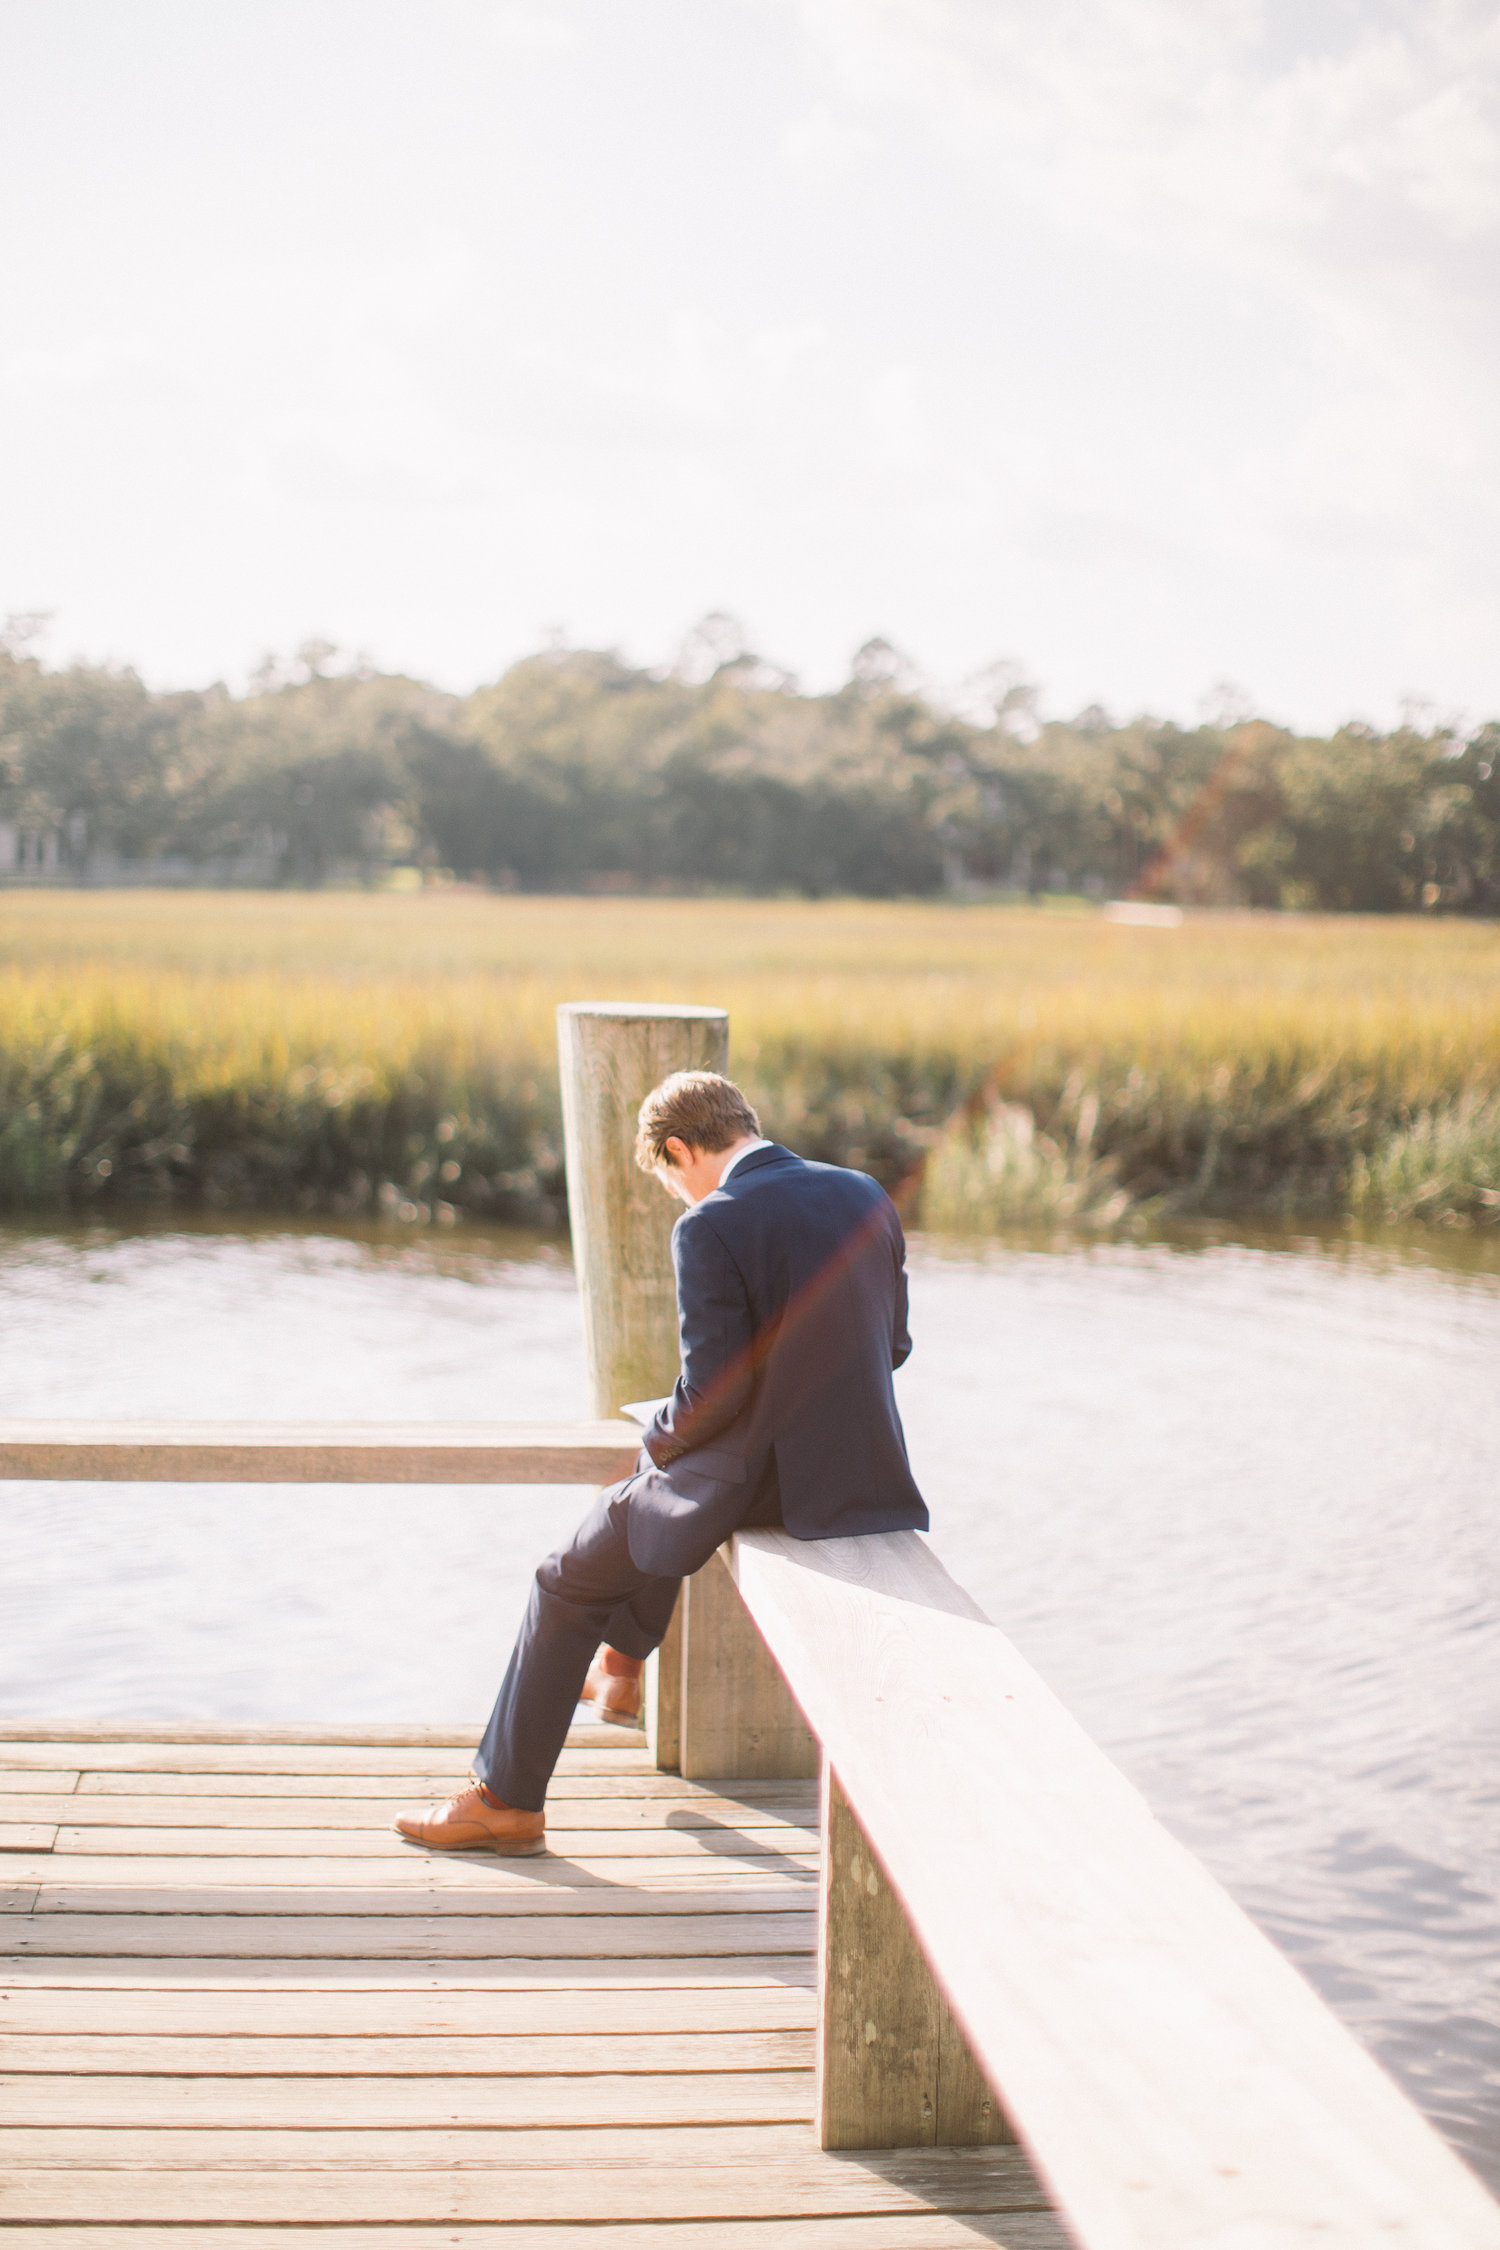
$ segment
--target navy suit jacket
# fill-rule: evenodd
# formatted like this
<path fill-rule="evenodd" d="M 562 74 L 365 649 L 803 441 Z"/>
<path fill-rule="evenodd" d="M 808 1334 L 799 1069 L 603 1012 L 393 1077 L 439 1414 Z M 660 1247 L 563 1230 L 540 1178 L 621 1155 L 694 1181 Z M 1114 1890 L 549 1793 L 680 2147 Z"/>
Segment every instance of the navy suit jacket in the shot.
<path fill-rule="evenodd" d="M 682 1376 L 647 1432 L 641 1471 L 630 1487 L 629 1546 L 637 1566 L 658 1575 L 681 1575 L 700 1567 L 733 1529 L 748 1521 L 782 1521 L 793 1536 L 809 1539 L 928 1527 L 928 1514 L 909 1467 L 891 1374 L 909 1355 L 904 1239 L 895 1208 L 877 1183 L 860 1172 L 805 1161 L 774 1143 L 742 1158 L 722 1186 L 679 1218 L 672 1234 L 682 1352 Z"/>

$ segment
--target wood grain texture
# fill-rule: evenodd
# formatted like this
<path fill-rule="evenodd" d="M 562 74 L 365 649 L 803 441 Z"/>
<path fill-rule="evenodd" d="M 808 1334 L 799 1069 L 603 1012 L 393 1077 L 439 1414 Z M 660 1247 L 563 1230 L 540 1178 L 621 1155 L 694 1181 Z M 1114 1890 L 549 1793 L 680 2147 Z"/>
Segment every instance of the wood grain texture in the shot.
<path fill-rule="evenodd" d="M 985 1622 L 916 1533 L 807 1544 L 755 1531 L 735 1541 L 737 1580 L 874 1845 L 976 2054 L 1080 2242 L 1125 2250 L 1190 2250 L 1230 2241 L 1353 2250 L 1396 2238 L 1416 2250 L 1497 2250 L 1500 2208 L 1207 1872 L 1157 1824 L 1142 1800 L 995 1628 Z"/>
<path fill-rule="evenodd" d="M 61 1859 L 169 1854 L 175 1859 L 217 1857 L 409 1860 L 412 1847 L 396 1833 L 389 1812 L 362 1823 L 329 1828 L 258 1826 L 254 1828 L 76 1825 L 53 1827 L 36 1824 L 14 1827 L 8 1849 L 53 1852 Z M 817 1830 L 790 1827 L 733 1829 L 701 1823 L 679 1829 L 547 1827 L 548 1852 L 556 1858 L 672 1859 L 732 1856 L 760 1858 L 817 1854 Z"/>
<path fill-rule="evenodd" d="M 313 2228 L 323 2250 L 374 2227 L 389 2250 L 402 2229 L 449 2250 L 455 2223 L 491 2233 L 501 2250 L 542 2226 L 552 2250 L 583 2226 L 613 2250 L 632 2232 L 669 2250 L 698 2242 L 837 2250 L 839 2224 L 853 2250 L 931 2249 L 992 2240 L 1014 2213 L 1017 2250 L 1058 2250 L 1036 2177 L 1009 2151 L 1005 2167 L 863 2155 L 826 2157 L 811 2144 L 817 1825 L 810 1789 L 783 1781 L 702 1784 L 655 1772 L 639 1742 L 573 1740 L 546 1857 L 529 1862 L 411 1850 L 385 1826 L 448 1744 L 443 1732 L 216 1742 L 208 1731 L 165 1730 L 155 1743 L 33 1727 L 0 1755 L 28 1783 L 9 1794 L 14 1826 L 56 1827 L 65 1849 L 11 1855 L 16 1883 L 0 1923 L 11 1957 L 0 1974 L 0 2237 L 87 2227 L 93 2246 L 128 2224 L 134 2250 L 164 2227 L 181 2250 L 193 2229 Z"/>
<path fill-rule="evenodd" d="M 726 1070 L 729 1020 L 721 1009 L 693 1005 L 603 1002 L 563 1004 L 556 1015 L 571 1237 L 581 1300 L 591 1395 L 597 1415 L 615 1415 L 625 1402 L 655 1397 L 671 1390 L 679 1370 L 677 1314 L 669 1237 L 680 1206 L 633 1162 L 637 1112 L 646 1094 L 675 1070 Z"/>
<path fill-rule="evenodd" d="M 356 1425 L 26 1421 L 0 1418 L 0 1480 L 461 1485 L 602 1485 L 630 1474 L 639 1450 L 639 1432 L 628 1422 L 602 1417 L 593 1422 L 508 1425 L 364 1424 Z"/>
<path fill-rule="evenodd" d="M 680 1769 L 686 1778 L 733 1775 L 794 1779 L 818 1775 L 819 1748 L 744 1604 L 723 1557 L 717 1554 L 684 1585 L 681 1601 L 682 1668 L 679 1713 Z"/>
<path fill-rule="evenodd" d="M 824 1769 L 824 1853 L 819 1928 L 820 2008 L 816 2113 L 820 2143 L 825 2148 L 964 2146 L 1015 2140 L 1001 2106 L 986 2084 L 916 1941 L 903 1908 L 829 1765 Z"/>
<path fill-rule="evenodd" d="M 878 2216 L 736 2219 L 609 2224 L 607 2235 L 592 2224 L 393 2226 L 330 2225 L 313 2229 L 278 2225 L 274 2250 L 972 2250 L 981 2245 L 1000 2245 L 1002 2250 L 1069 2250 L 1068 2239 L 1053 2216 L 1040 2212 L 948 2214 L 911 2210 Z M 0 2250 L 59 2250 L 267 2250 L 264 2231 L 231 2225 L 152 2227 L 50 2225 L 42 2239 L 31 2229 L 0 2224 Z"/>
<path fill-rule="evenodd" d="M 516 1957 L 508 1952 L 466 1957 L 338 1956 L 143 1954 L 125 1956 L 37 1953 L 11 1957 L 0 1965 L 4 1991 L 75 1991 L 86 1997 L 103 1992 L 252 1996 L 274 1991 L 296 1994 L 523 1993 L 614 1991 L 622 1995 L 681 1990 L 813 1992 L 816 1971 L 811 1944 L 804 1951 L 621 1957 L 598 1955 Z"/>
<path fill-rule="evenodd" d="M 92 1800 L 99 1795 L 133 1797 L 141 1801 L 182 1800 L 180 1819 L 197 1818 L 196 1799 L 319 1798 L 330 1804 L 341 1798 L 400 1805 L 459 1786 L 462 1776 L 451 1767 L 445 1771 L 407 1774 L 239 1772 L 96 1770 L 83 1772 L 67 1810 L 78 1820 L 93 1817 Z M 679 1809 L 701 1805 L 751 1813 L 764 1805 L 767 1819 L 816 1820 L 818 1789 L 811 1781 L 684 1780 L 676 1773 L 584 1771 L 572 1768 L 555 1775 L 548 1793 L 548 1810 L 576 1804 L 607 1818 L 610 1804 L 634 1805 L 630 1818 L 673 1820 Z M 18 1795 L 31 1788 L 33 1777 L 24 1772 L 10 1775 Z M 50 1787 L 39 1775 L 36 1789 Z"/>
<path fill-rule="evenodd" d="M 0 1819 L 0 1853 L 50 1853 L 54 1848 L 58 1831 L 55 1824 L 39 1820 L 23 1820 Z"/>
<path fill-rule="evenodd" d="M 173 1830 L 386 1832 L 397 1812 L 431 1793 L 396 1779 L 380 1795 L 313 1789 L 300 1793 L 158 1789 L 143 1794 L 124 1786 L 72 1795 L 48 1792 L 0 1797 L 0 1822 L 61 1824 L 80 1835 L 143 1827 Z M 817 1806 L 805 1796 L 766 1799 L 758 1804 L 705 1791 L 673 1798 L 575 1794 L 563 1788 L 548 1794 L 548 1816 L 555 1830 L 638 1834 L 755 1833 L 771 1836 L 816 1832 Z"/>
<path fill-rule="evenodd" d="M 809 2036 L 817 2016 L 812 1991 L 778 1986 L 607 1989 L 485 1990 L 386 1985 L 373 1990 L 320 1989 L 310 1979 L 289 1989 L 216 1990 L 0 1986 L 2 2036 L 77 2043 L 214 2038 L 218 2042 L 370 2044 L 487 2041 L 529 2039 L 694 2037 L 703 2034 L 759 2037 Z"/>
<path fill-rule="evenodd" d="M 679 1597 L 662 1644 L 647 1660 L 643 1680 L 643 1704 L 648 1753 L 661 1775 L 681 1773 L 681 1722 L 683 1599 Z"/>
<path fill-rule="evenodd" d="M 214 1725 L 18 1720 L 0 1720 L 0 1761 L 13 1770 L 64 1765 L 103 1769 L 227 1773 L 351 1773 L 363 1770 L 423 1774 L 432 1769 L 432 1750 L 459 1752 L 457 1764 L 444 1760 L 442 1771 L 463 1773 L 484 1728 L 481 1720 L 446 1727 L 302 1726 L 221 1727 Z M 569 1731 L 558 1770 L 578 1772 L 655 1772 L 644 1754 L 645 1734 L 611 1726 L 576 1724 Z"/>
<path fill-rule="evenodd" d="M 741 2219 L 610 2224 L 606 2235 L 594 2224 L 391 2226 L 329 2225 L 312 2229 L 278 2225 L 274 2250 L 976 2250 L 976 2246 L 999 2245 L 1001 2250 L 1069 2250 L 1069 2240 L 1054 2217 L 1042 2212 L 947 2214 L 910 2210 L 877 2216 Z M 267 2250 L 263 2230 L 233 2226 L 74 2226 L 65 2223 L 48 2226 L 44 2250 Z M 0 2223 L 0 2250 L 40 2250 L 37 2232 Z"/>
<path fill-rule="evenodd" d="M 1038 2209 L 1042 2203 L 1034 2176 L 1015 2150 L 880 2152 L 845 2158 L 812 2149 L 805 2129 L 772 2126 L 605 2132 L 363 2135 L 12 2133 L 0 2137 L 0 2219 L 152 2222 L 387 2223 L 416 2220 L 603 2221 L 786 2217 L 954 2210 L 964 2212 Z M 51 2161 L 31 2163 L 25 2152 L 45 2141 L 52 2145 Z M 381 2160 L 396 2138 L 403 2144 L 398 2159 Z"/>
<path fill-rule="evenodd" d="M 704 1911 L 652 1911 L 657 1901 L 644 1897 L 638 1911 L 590 1915 L 549 1909 L 504 1918 L 467 1914 L 333 1916 L 154 1913 L 40 1913 L 0 1918 L 0 1948 L 19 1957 L 94 1955 L 119 1960 L 133 1956 L 303 1959 L 487 1959 L 501 1953 L 514 1958 L 619 1958 L 805 1951 L 813 1942 L 815 1915 L 801 1912 L 729 1913 L 714 1910 L 716 1902 L 696 1895 L 687 1903 Z"/>
<path fill-rule="evenodd" d="M 812 2071 L 804 2069 L 670 2073 L 613 2073 L 596 2069 L 593 2074 L 306 2076 L 284 2079 L 260 2075 L 114 2076 L 9 2075 L 0 2079 L 0 2112 L 8 2130 L 30 2127 L 149 2131 L 185 2129 L 378 2133 L 474 2128 L 486 2130 L 699 2126 L 804 2122 L 812 2104 Z"/>
<path fill-rule="evenodd" d="M 0 2010 L 0 2073 L 147 2078 L 215 2077 L 430 2077 L 563 2076 L 632 2073 L 811 2071 L 815 2059 L 812 2031 L 736 2031 L 719 2026 L 710 2030 L 649 2032 L 596 2023 L 585 2034 L 449 2034 L 428 2029 L 401 2037 L 378 2031 L 360 2036 L 230 2036 L 216 2030 L 194 2036 L 17 2034 L 9 2029 L 11 2009 Z"/>

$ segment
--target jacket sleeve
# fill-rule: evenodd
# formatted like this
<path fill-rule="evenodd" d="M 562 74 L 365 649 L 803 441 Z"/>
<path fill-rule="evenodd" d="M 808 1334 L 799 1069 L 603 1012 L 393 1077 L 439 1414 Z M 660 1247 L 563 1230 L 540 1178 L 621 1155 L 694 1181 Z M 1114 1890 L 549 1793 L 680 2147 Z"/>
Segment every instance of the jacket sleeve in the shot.
<path fill-rule="evenodd" d="M 732 1423 L 749 1400 L 755 1381 L 753 1317 L 743 1276 L 706 1216 L 689 1211 L 676 1223 L 672 1244 L 678 1303 L 682 1371 L 671 1396 L 644 1435 L 645 1448 L 659 1468 L 665 1468 L 693 1448 L 708 1443 Z"/>
<path fill-rule="evenodd" d="M 905 1263 L 905 1242 L 900 1220 L 892 1212 L 892 1247 L 895 1264 L 895 1284 L 893 1304 L 892 1359 L 893 1370 L 901 1367 L 912 1353 L 912 1343 L 908 1323 L 908 1281 Z"/>

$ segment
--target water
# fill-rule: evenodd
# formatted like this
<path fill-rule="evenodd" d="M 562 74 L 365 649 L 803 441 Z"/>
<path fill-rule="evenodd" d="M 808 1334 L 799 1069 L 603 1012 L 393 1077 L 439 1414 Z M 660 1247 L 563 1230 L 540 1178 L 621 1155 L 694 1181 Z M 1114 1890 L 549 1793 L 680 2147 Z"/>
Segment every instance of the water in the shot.
<path fill-rule="evenodd" d="M 913 1256 L 914 1358 L 898 1378 L 913 1454 L 947 1561 L 1153 1801 L 1493 2185 L 1500 2184 L 1500 1571 L 1493 1528 L 1500 1443 L 1500 1272 L 1495 1255 L 1315 1240 L 1196 1238 L 1142 1245 L 916 1245 Z M 0 1616 L 0 1709 L 12 1715 L 475 1721 L 487 1710 L 535 1559 L 579 1514 L 577 1491 L 104 1486 L 7 1486 Z M 430 1419 L 571 1417 L 586 1411 L 572 1271 L 557 1246 L 518 1236 L 424 1238 L 211 1229 L 0 1235 L 1 1411 L 23 1415 Z"/>

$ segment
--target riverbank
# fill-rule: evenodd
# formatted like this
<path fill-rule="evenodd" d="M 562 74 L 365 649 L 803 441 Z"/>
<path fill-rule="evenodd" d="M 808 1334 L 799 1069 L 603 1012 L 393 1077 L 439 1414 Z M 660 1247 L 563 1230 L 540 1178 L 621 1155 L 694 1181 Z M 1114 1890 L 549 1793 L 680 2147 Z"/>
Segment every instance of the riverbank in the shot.
<path fill-rule="evenodd" d="M 0 1208 L 83 1212 L 142 1206 L 391 1215 L 415 1224 L 459 1215 L 556 1224 L 564 1209 L 552 1015 L 558 1000 L 591 995 L 717 1001 L 732 1011 L 732 1061 L 772 1131 L 809 1155 L 871 1168 L 930 1224 L 985 1228 L 1028 1218 L 1120 1226 L 1143 1214 L 1254 1212 L 1484 1226 L 1500 1222 L 1500 926 L 1373 917 L 1188 916 L 1178 929 L 1123 926 L 1092 910 L 896 903 L 522 898 L 459 890 L 423 893 L 0 893 Z"/>

